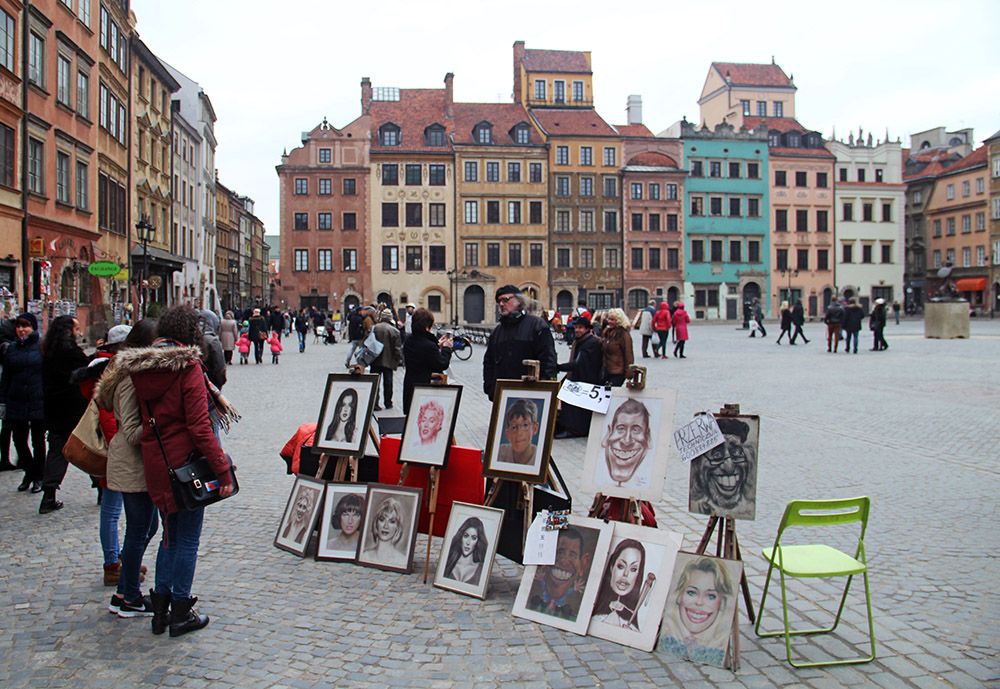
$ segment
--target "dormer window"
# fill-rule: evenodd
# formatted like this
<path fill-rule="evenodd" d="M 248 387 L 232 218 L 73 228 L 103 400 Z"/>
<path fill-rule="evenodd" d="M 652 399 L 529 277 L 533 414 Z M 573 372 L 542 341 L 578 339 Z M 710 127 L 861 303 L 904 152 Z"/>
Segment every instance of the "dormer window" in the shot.
<path fill-rule="evenodd" d="M 379 141 L 381 146 L 396 146 L 400 145 L 401 136 L 400 135 L 401 131 L 398 126 L 392 123 L 388 123 L 381 126 L 379 130 Z"/>
<path fill-rule="evenodd" d="M 473 130 L 473 138 L 476 144 L 493 144 L 492 125 L 488 122 L 483 121 L 476 125 Z"/>
<path fill-rule="evenodd" d="M 781 133 L 773 131 L 769 133 L 769 146 L 774 147 L 781 147 Z"/>
<path fill-rule="evenodd" d="M 806 147 L 809 148 L 820 148 L 819 137 L 814 134 L 810 134 L 805 137 Z"/>
<path fill-rule="evenodd" d="M 425 138 L 425 142 L 427 146 L 433 146 L 437 147 L 445 145 L 445 130 L 443 126 L 439 124 L 433 124 L 426 128 L 424 132 Z"/>
<path fill-rule="evenodd" d="M 797 148 L 801 146 L 801 136 L 797 133 L 789 133 L 788 136 L 788 146 L 792 148 Z"/>
<path fill-rule="evenodd" d="M 511 133 L 511 137 L 516 144 L 522 145 L 526 145 L 530 144 L 530 129 L 528 125 L 522 122 L 523 123 L 516 124 Z"/>

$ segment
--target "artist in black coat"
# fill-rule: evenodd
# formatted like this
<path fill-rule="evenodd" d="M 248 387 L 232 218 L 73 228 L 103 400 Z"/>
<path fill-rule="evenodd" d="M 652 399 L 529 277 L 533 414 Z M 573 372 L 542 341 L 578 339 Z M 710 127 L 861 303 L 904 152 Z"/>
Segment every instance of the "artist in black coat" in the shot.
<path fill-rule="evenodd" d="M 574 322 L 575 335 L 569 361 L 558 365 L 557 370 L 568 372 L 567 380 L 594 384 L 602 383 L 604 377 L 602 373 L 603 351 L 601 341 L 593 335 L 590 320 L 580 315 Z M 557 439 L 588 436 L 592 411 L 563 403 L 557 418 Z"/>
<path fill-rule="evenodd" d="M 505 285 L 497 290 L 495 298 L 501 313 L 500 322 L 490 335 L 483 362 L 483 390 L 492 401 L 496 379 L 518 379 L 528 371 L 521 362 L 526 359 L 538 360 L 540 364 L 540 378 L 546 380 L 555 377 L 557 362 L 554 343 L 548 323 L 543 318 L 525 313 L 525 298 L 514 285 Z"/>
<path fill-rule="evenodd" d="M 436 338 L 431 331 L 435 319 L 428 309 L 419 308 L 412 315 L 412 334 L 406 340 L 403 346 L 403 356 L 406 364 L 403 388 L 403 410 L 405 415 L 409 411 L 414 389 L 418 385 L 430 385 L 432 373 L 443 373 L 449 366 L 452 353 L 452 339 L 447 337 Z"/>

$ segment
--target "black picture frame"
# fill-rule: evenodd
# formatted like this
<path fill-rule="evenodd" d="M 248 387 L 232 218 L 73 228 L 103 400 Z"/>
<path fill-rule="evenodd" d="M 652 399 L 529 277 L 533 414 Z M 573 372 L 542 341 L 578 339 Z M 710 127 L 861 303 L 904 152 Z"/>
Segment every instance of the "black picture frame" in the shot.
<path fill-rule="evenodd" d="M 274 546 L 303 558 L 305 557 L 323 504 L 326 482 L 312 478 L 297 475 L 293 484 L 274 539 Z M 309 511 L 304 520 L 294 517 L 293 506 L 301 499 L 310 501 L 307 507 Z"/>
<path fill-rule="evenodd" d="M 312 447 L 313 454 L 325 454 L 333 456 L 364 457 L 367 443 L 369 439 L 378 383 L 380 376 L 376 374 L 367 374 L 361 375 L 330 373 L 327 377 Z M 343 430 L 335 421 L 334 415 L 339 404 L 349 402 L 352 394 L 348 391 L 353 391 L 354 401 L 353 418 L 348 421 L 350 432 L 348 441 L 335 440 L 335 435 Z"/>

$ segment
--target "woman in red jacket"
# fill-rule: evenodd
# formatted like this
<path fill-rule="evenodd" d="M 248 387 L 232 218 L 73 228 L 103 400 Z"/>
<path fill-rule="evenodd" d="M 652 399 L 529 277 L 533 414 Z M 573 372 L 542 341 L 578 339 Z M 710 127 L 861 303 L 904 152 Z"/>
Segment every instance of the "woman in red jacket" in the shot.
<path fill-rule="evenodd" d="M 674 349 L 674 354 L 675 358 L 686 358 L 684 354 L 685 343 L 689 339 L 688 328 L 690 321 L 690 317 L 685 308 L 683 302 L 677 302 L 673 317 L 673 326 L 675 330 L 676 343 Z"/>
<path fill-rule="evenodd" d="M 190 453 L 195 450 L 207 458 L 219 478 L 221 496 L 231 496 L 233 489 L 230 465 L 213 430 L 208 410 L 209 396 L 204 369 L 201 362 L 203 341 L 198 312 L 188 306 L 176 306 L 166 311 L 158 321 L 157 332 L 159 336 L 145 352 L 138 367 L 131 376 L 142 418 L 143 430 L 140 445 L 149 496 L 160 512 L 164 531 L 156 561 L 155 585 L 150 595 L 153 612 L 152 626 L 154 635 L 166 630 L 168 608 L 170 633 L 172 637 L 203 628 L 210 619 L 195 612 L 191 590 L 203 521 L 203 509 L 181 511 L 175 502 L 168 474 L 168 466 L 175 468 L 185 463 Z M 150 415 L 155 419 L 158 438 L 150 422 Z"/>
<path fill-rule="evenodd" d="M 659 342 L 653 349 L 654 357 L 659 358 L 661 357 L 666 358 L 666 347 L 669 340 L 669 335 L 672 321 L 671 320 L 669 304 L 664 300 L 659 306 L 653 317 L 652 325 L 659 338 Z"/>

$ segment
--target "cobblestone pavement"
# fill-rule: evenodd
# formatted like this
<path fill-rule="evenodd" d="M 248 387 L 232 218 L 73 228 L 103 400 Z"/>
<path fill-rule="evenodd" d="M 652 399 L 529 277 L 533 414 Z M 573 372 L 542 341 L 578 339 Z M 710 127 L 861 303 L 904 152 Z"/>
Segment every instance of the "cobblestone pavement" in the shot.
<path fill-rule="evenodd" d="M 243 492 L 208 512 L 195 588 L 213 622 L 204 630 L 178 639 L 151 636 L 147 620 L 121 620 L 105 612 L 111 590 L 102 587 L 95 497 L 85 477 L 71 468 L 61 493 L 67 508 L 49 516 L 37 515 L 38 497 L 15 493 L 18 475 L 0 473 L 0 683 L 1 687 L 298 687 L 668 687 L 858 687 L 911 688 L 1000 686 L 998 521 L 1000 414 L 1000 322 L 974 321 L 971 341 L 923 340 L 920 321 L 888 327 L 889 352 L 827 355 L 818 324 L 807 327 L 813 343 L 791 347 L 753 338 L 728 325 L 693 325 L 687 360 L 648 360 L 651 386 L 678 388 L 677 423 L 731 401 L 762 417 L 757 521 L 738 523 L 752 594 L 758 600 L 765 571 L 758 551 L 770 543 L 784 505 L 790 498 L 870 495 L 874 503 L 867 542 L 880 658 L 867 665 L 794 671 L 785 661 L 781 640 L 758 640 L 742 613 L 742 667 L 738 673 L 677 661 L 516 619 L 510 613 L 522 568 L 498 556 L 485 602 L 432 588 L 417 575 L 397 575 L 347 564 L 304 561 L 271 546 L 291 482 L 276 452 L 299 424 L 316 418 L 325 372 L 341 370 L 345 345 L 312 345 L 300 356 L 291 345 L 277 366 L 233 366 L 226 391 L 245 418 L 223 442 L 238 461 Z M 467 385 L 457 431 L 459 443 L 482 446 L 490 413 L 481 389 L 481 346 L 470 361 L 453 365 L 452 380 Z M 662 526 L 684 533 L 689 548 L 698 540 L 705 518 L 686 513 L 686 469 L 672 457 L 665 494 L 655 507 Z M 814 637 L 795 645 L 806 656 L 849 653 L 863 645 L 863 617 L 851 611 L 835 637 Z M 813 580 L 794 587 L 793 618 L 812 621 L 833 607 L 835 584 Z M 584 441 L 556 441 L 553 454 L 573 492 L 575 512 L 584 512 L 593 497 L 578 491 Z M 396 407 L 401 405 L 402 370 L 396 379 Z M 424 565 L 420 538 L 415 567 Z M 153 570 L 155 543 L 146 559 Z"/>

